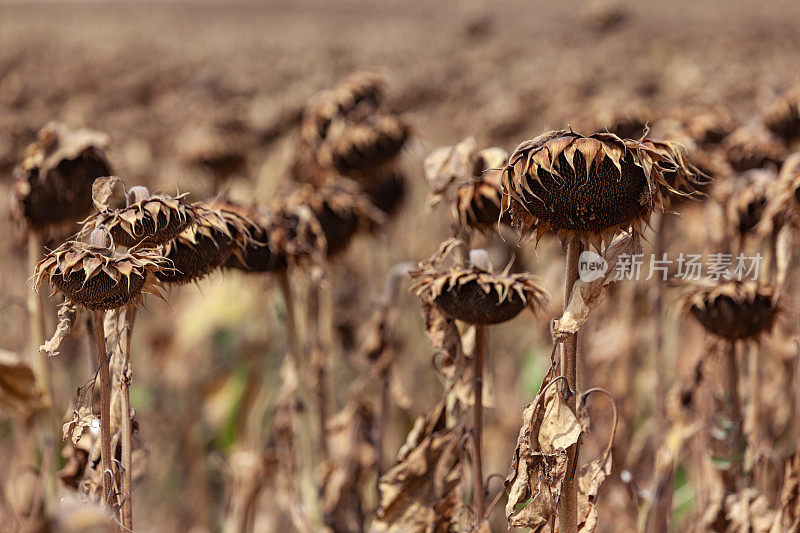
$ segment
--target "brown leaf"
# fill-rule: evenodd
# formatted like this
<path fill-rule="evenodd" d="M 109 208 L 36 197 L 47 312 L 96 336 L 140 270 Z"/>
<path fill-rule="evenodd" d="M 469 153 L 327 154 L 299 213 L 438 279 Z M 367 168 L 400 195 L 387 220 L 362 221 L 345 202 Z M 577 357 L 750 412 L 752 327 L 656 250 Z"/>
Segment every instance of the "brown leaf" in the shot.
<path fill-rule="evenodd" d="M 462 474 L 460 460 L 461 442 L 465 432 L 463 425 L 459 424 L 451 428 L 446 427 L 445 399 L 442 399 L 437 406 L 424 417 L 418 418 L 398 454 L 397 464 L 381 477 L 379 484 L 380 505 L 370 531 L 377 532 L 427 532 L 452 531 L 458 500 L 458 490 Z"/>
<path fill-rule="evenodd" d="M 625 235 L 608 246 L 602 256 L 608 266 L 603 276 L 591 281 L 585 281 L 578 279 L 573 286 L 569 303 L 561 318 L 554 321 L 553 336 L 555 342 L 561 342 L 570 335 L 576 333 L 588 319 L 591 313 L 604 299 L 609 285 L 617 280 L 617 265 L 621 256 L 641 253 L 641 246 L 637 235 Z"/>
<path fill-rule="evenodd" d="M 427 156 L 424 161 L 424 174 L 431 188 L 431 198 L 428 205 L 432 207 L 440 202 L 450 186 L 460 180 L 470 176 L 472 169 L 473 159 L 477 146 L 474 138 L 468 137 L 456 145 L 437 149 Z"/>
<path fill-rule="evenodd" d="M 85 429 L 91 427 L 94 419 L 91 409 L 87 406 L 80 406 L 77 410 L 73 410 L 73 414 L 69 421 L 64 424 L 62 429 L 63 433 L 63 440 L 70 440 L 77 447 Z"/>
<path fill-rule="evenodd" d="M 555 371 L 552 367 L 545 377 L 535 400 L 524 409 L 523 420 L 510 470 L 505 482 L 505 487 L 508 497 L 506 516 L 510 527 L 528 527 L 536 532 L 548 524 L 556 512 L 562 484 L 567 472 L 567 459 L 566 448 L 577 442 L 581 432 L 579 421 L 569 408 L 557 387 Z"/>
<path fill-rule="evenodd" d="M 462 358 L 462 348 L 460 335 L 454 320 L 446 316 L 434 305 L 430 303 L 423 303 L 422 308 L 422 313 L 425 320 L 425 332 L 432 345 L 445 354 L 449 361 L 456 361 Z"/>
<path fill-rule="evenodd" d="M 59 307 L 58 316 L 58 323 L 52 338 L 40 346 L 40 351 L 46 351 L 50 357 L 58 355 L 58 349 L 64 338 L 69 335 L 75 321 L 77 310 L 77 306 L 69 300 L 65 300 L 63 304 Z"/>
<path fill-rule="evenodd" d="M 800 524 L 800 453 L 795 453 L 786 463 L 783 487 L 781 491 L 781 499 L 780 506 L 775 514 L 770 533 L 778 533 L 795 530 Z"/>
<path fill-rule="evenodd" d="M 37 386 L 35 376 L 30 365 L 21 359 L 19 355 L 10 351 L 0 350 L 0 401 L 3 406 L 13 409 L 34 410 L 40 406 L 41 392 Z"/>
<path fill-rule="evenodd" d="M 100 213 L 107 211 L 109 208 L 108 200 L 112 195 L 116 186 L 123 183 L 122 179 L 116 176 L 110 176 L 98 178 L 93 182 L 92 191 L 92 199 L 95 207 Z"/>

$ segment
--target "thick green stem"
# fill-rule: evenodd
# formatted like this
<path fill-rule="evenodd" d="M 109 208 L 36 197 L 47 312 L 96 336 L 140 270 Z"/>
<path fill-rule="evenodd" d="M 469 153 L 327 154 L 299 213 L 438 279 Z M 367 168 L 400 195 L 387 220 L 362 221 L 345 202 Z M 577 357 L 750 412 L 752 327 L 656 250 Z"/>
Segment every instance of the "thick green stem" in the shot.
<path fill-rule="evenodd" d="M 111 391 L 109 369 L 109 360 L 106 353 L 104 328 L 103 324 L 104 312 L 100 310 L 94 310 L 93 315 L 95 338 L 98 353 L 100 382 L 101 406 L 101 457 L 103 488 L 103 506 L 111 507 L 111 495 L 113 483 L 111 448 L 110 409 Z"/>
<path fill-rule="evenodd" d="M 284 297 L 286 308 L 286 320 L 291 354 L 297 375 L 297 389 L 298 405 L 296 420 L 296 441 L 300 454 L 300 492 L 302 501 L 310 523 L 314 531 L 321 529 L 322 525 L 322 518 L 319 497 L 319 493 L 315 479 L 315 466 L 316 460 L 313 439 L 313 430 L 314 422 L 310 407 L 310 398 L 306 381 L 308 368 L 303 353 L 297 328 L 297 316 L 288 273 L 284 270 L 278 276 L 280 286 Z"/>
<path fill-rule="evenodd" d="M 476 325 L 475 349 L 473 356 L 474 367 L 473 384 L 474 395 L 473 418 L 474 425 L 473 460 L 474 490 L 475 497 L 474 502 L 475 507 L 474 511 L 478 522 L 482 520 L 486 509 L 482 457 L 483 409 L 483 365 L 486 346 L 486 336 L 485 325 Z"/>
<path fill-rule="evenodd" d="M 573 475 L 577 470 L 578 450 L 577 444 L 569 447 L 567 451 L 568 460 L 567 469 L 567 475 L 564 480 L 558 505 L 557 514 L 560 533 L 577 533 L 578 523 L 578 503 L 577 478 Z M 570 389 L 573 395 L 569 397 L 568 402 L 570 408 L 574 414 L 577 410 L 578 387 L 577 354 L 578 341 L 576 333 L 564 340 L 561 345 L 560 362 L 560 374 L 566 377 Z M 565 285 L 564 298 L 564 310 L 568 306 L 573 286 L 578 279 L 579 269 L 579 258 L 581 251 L 581 243 L 574 239 L 567 246 Z"/>

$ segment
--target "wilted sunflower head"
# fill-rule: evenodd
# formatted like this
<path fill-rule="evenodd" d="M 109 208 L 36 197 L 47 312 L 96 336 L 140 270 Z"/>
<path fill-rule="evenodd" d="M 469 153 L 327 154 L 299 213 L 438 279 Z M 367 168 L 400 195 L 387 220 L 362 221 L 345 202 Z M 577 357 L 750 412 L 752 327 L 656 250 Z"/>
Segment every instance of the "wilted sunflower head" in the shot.
<path fill-rule="evenodd" d="M 728 110 L 720 107 L 710 107 L 712 108 L 694 109 L 684 114 L 683 120 L 686 133 L 696 142 L 702 146 L 715 145 L 719 143 L 734 130 L 735 124 Z"/>
<path fill-rule="evenodd" d="M 744 235 L 752 231 L 760 222 L 764 214 L 768 198 L 769 191 L 775 181 L 776 175 L 773 170 L 761 169 L 753 169 L 742 174 L 736 178 L 730 179 L 720 184 L 719 202 L 727 211 L 727 218 L 739 235 Z"/>
<path fill-rule="evenodd" d="M 407 179 L 404 173 L 399 170 L 393 169 L 386 172 L 376 173 L 373 178 L 361 183 L 360 184 L 372 204 L 378 209 L 383 212 L 388 216 L 394 216 L 402 205 L 407 189 Z"/>
<path fill-rule="evenodd" d="M 331 124 L 325 139 L 320 145 L 316 153 L 317 161 L 322 168 L 329 168 L 347 176 L 366 179 L 376 170 L 392 161 L 398 155 L 409 137 L 410 129 L 408 125 L 401 117 L 385 114 L 372 115 L 357 123 L 352 123 L 345 121 L 337 121 Z"/>
<path fill-rule="evenodd" d="M 179 159 L 186 164 L 210 171 L 217 180 L 224 179 L 243 170 L 246 165 L 248 151 L 252 144 L 252 136 L 245 125 L 237 117 L 220 117 L 215 120 L 205 121 L 198 124 L 191 124 L 180 133 L 176 141 L 176 149 Z"/>
<path fill-rule="evenodd" d="M 757 124 L 748 124 L 735 130 L 722 141 L 721 146 L 723 155 L 732 169 L 737 172 L 743 172 L 755 168 L 764 168 L 771 165 L 779 168 L 786 156 L 786 149 L 776 136 L 769 131 L 764 126 Z"/>
<path fill-rule="evenodd" d="M 783 139 L 787 142 L 800 138 L 800 84 L 791 89 L 774 102 L 764 115 L 763 119 L 766 126 L 769 130 Z"/>
<path fill-rule="evenodd" d="M 314 97 L 305 110 L 301 125 L 301 140 L 310 145 L 315 145 L 318 141 L 327 137 L 329 128 L 335 119 L 370 114 L 380 107 L 386 83 L 381 75 L 371 72 L 360 72 L 347 77 L 333 89 L 319 93 Z"/>
<path fill-rule="evenodd" d="M 800 225 L 800 151 L 788 157 L 779 172 L 777 180 L 771 182 L 767 203 L 762 220 L 763 222 L 759 229 L 760 234 L 768 235 L 787 224 Z"/>
<path fill-rule="evenodd" d="M 87 129 L 71 130 L 61 123 L 52 122 L 39 131 L 39 140 L 28 147 L 23 162 L 13 170 L 14 192 L 18 202 L 19 212 L 33 227 L 40 228 L 48 225 L 77 222 L 92 210 L 92 184 L 95 179 L 112 173 L 105 154 L 109 136 L 103 133 Z"/>
<path fill-rule="evenodd" d="M 756 339 L 763 333 L 767 332 L 771 329 L 779 309 L 775 290 L 768 286 L 760 285 L 754 281 L 729 280 L 713 285 L 694 288 L 684 296 L 684 311 L 690 313 L 708 331 L 727 340 Z"/>
<path fill-rule="evenodd" d="M 689 196 L 694 193 L 691 186 L 700 172 L 683 159 L 677 146 L 665 141 L 639 140 L 622 139 L 610 133 L 596 133 L 587 137 L 569 130 L 549 132 L 521 144 L 511 156 L 502 173 L 502 212 L 510 212 L 513 225 L 518 226 L 521 236 L 536 236 L 537 240 L 546 232 L 552 230 L 564 241 L 579 239 L 590 243 L 599 249 L 620 231 L 641 232 L 641 225 L 647 222 L 652 211 L 669 209 L 671 195 Z"/>
<path fill-rule="evenodd" d="M 105 310 L 118 308 L 132 303 L 143 293 L 159 294 L 153 275 L 157 271 L 170 268 L 166 260 L 153 249 L 135 249 L 125 253 L 115 252 L 110 233 L 103 227 L 97 227 L 90 235 L 88 243 L 79 241 L 68 241 L 46 255 L 36 266 L 34 274 L 35 286 L 38 290 L 43 281 L 47 281 L 70 300 L 92 310 Z"/>
<path fill-rule="evenodd" d="M 214 206 L 204 202 L 196 204 L 198 215 L 192 223 L 173 240 L 164 245 L 163 254 L 171 263 L 172 268 L 156 273 L 156 277 L 162 282 L 184 284 L 199 280 L 224 264 L 235 250 L 243 251 L 257 244 L 253 239 L 250 232 L 252 223 L 234 210 L 222 205 Z"/>
<path fill-rule="evenodd" d="M 504 150 L 497 148 L 488 148 L 476 153 L 471 178 L 458 187 L 452 204 L 452 213 L 453 219 L 459 228 L 479 232 L 492 232 L 496 230 L 498 222 L 501 218 L 501 202 L 502 194 L 500 184 L 502 169 L 508 159 L 508 155 Z M 510 222 L 509 218 L 505 217 L 502 222 Z"/>
<path fill-rule="evenodd" d="M 162 195 L 151 195 L 145 187 L 137 186 L 126 193 L 126 207 L 118 209 L 111 209 L 106 202 L 108 195 L 101 200 L 95 199 L 95 204 L 100 212 L 84 221 L 84 227 L 81 233 L 85 234 L 102 225 L 110 231 L 116 245 L 131 247 L 139 244 L 154 246 L 167 243 L 183 231 L 197 216 L 197 208 L 185 201 L 186 194 L 176 196 Z M 98 179 L 95 189 L 99 189 L 102 185 Z M 119 177 L 108 178 L 120 182 Z"/>
<path fill-rule="evenodd" d="M 385 219 L 384 214 L 369 202 L 366 196 L 352 182 L 341 180 L 331 184 L 317 188 L 307 185 L 302 187 L 289 196 L 286 202 L 290 205 L 305 206 L 311 211 L 317 220 L 327 243 L 327 255 L 332 256 L 345 249 L 354 235 L 359 231 L 370 231 L 382 224 Z"/>
<path fill-rule="evenodd" d="M 526 274 L 510 274 L 507 269 L 500 273 L 494 272 L 489 264 L 474 264 L 464 268 L 456 266 L 445 268 L 442 264 L 445 258 L 459 241 L 454 239 L 445 243 L 437 254 L 419 265 L 418 269 L 408 272 L 414 283 L 411 288 L 424 302 L 435 305 L 446 315 L 454 319 L 473 324 L 495 324 L 505 322 L 514 318 L 524 309 L 528 308 L 535 313 L 547 304 L 548 297 L 546 291 L 539 285 L 540 279 Z"/>

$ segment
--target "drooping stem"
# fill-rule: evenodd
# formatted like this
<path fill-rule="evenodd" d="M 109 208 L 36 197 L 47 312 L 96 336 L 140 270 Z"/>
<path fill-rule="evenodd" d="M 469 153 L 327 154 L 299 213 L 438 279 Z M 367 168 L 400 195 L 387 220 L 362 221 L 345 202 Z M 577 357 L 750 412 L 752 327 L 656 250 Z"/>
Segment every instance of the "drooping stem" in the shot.
<path fill-rule="evenodd" d="M 576 533 L 578 525 L 578 501 L 577 480 L 574 474 L 577 470 L 578 450 L 576 444 L 569 447 L 567 451 L 568 462 L 567 467 L 567 475 L 564 480 L 557 511 L 559 529 L 560 533 Z M 578 384 L 578 371 L 577 350 L 578 344 L 577 333 L 565 338 L 561 345 L 560 362 L 560 374 L 566 377 L 572 396 L 568 396 L 568 404 L 573 413 L 577 412 Z M 567 245 L 564 299 L 564 310 L 568 306 L 573 286 L 578 279 L 579 269 L 579 258 L 581 250 L 581 242 L 573 240 Z"/>
<path fill-rule="evenodd" d="M 104 312 L 96 309 L 93 313 L 94 330 L 99 364 L 101 404 L 101 415 L 100 419 L 101 431 L 101 457 L 103 488 L 103 506 L 111 507 L 110 497 L 113 485 L 113 480 L 111 456 L 111 443 L 110 412 L 111 394 L 109 370 L 109 359 L 106 352 L 104 328 L 103 324 Z"/>
<path fill-rule="evenodd" d="M 297 325 L 297 316 L 288 273 L 285 269 L 278 274 L 279 283 L 283 294 L 286 308 L 286 322 L 291 354 L 297 375 L 297 391 L 298 403 L 295 432 L 297 444 L 300 452 L 300 494 L 310 523 L 316 531 L 322 527 L 322 520 L 318 490 L 315 480 L 315 458 L 313 438 L 313 428 L 314 422 L 310 407 L 311 403 L 306 381 L 307 375 L 307 366 L 300 341 Z"/>
<path fill-rule="evenodd" d="M 133 530 L 132 515 L 132 448 L 130 410 L 130 393 L 129 388 L 132 377 L 130 367 L 130 348 L 132 331 L 135 319 L 136 308 L 132 306 L 120 311 L 120 317 L 125 321 L 120 342 L 123 350 L 120 371 L 121 403 L 121 423 L 120 427 L 121 437 L 122 481 L 121 485 L 122 495 L 122 525 L 129 530 Z"/>
<path fill-rule="evenodd" d="M 329 269 L 327 269 L 326 276 L 322 278 L 317 286 L 319 293 L 318 297 L 317 338 L 319 343 L 318 360 L 318 381 L 317 385 L 318 403 L 317 407 L 318 411 L 320 438 L 319 439 L 323 459 L 327 460 L 329 456 L 329 451 L 327 439 L 327 425 L 328 405 L 331 400 L 330 392 L 333 390 L 330 373 L 333 354 L 333 295 Z"/>
<path fill-rule="evenodd" d="M 474 440 L 472 450 L 473 454 L 474 496 L 475 513 L 478 523 L 483 519 L 486 495 L 484 489 L 482 457 L 483 402 L 483 363 L 486 347 L 486 335 L 485 326 L 480 324 L 476 326 L 475 348 L 473 356 L 474 370 L 473 380 L 474 402 L 473 410 Z"/>
<path fill-rule="evenodd" d="M 377 437 L 376 448 L 377 454 L 376 461 L 379 479 L 385 473 L 384 458 L 384 446 L 385 436 L 389 415 L 390 402 L 389 393 L 390 393 L 389 372 L 387 367 L 380 373 L 380 404 L 377 422 Z"/>
<path fill-rule="evenodd" d="M 750 364 L 749 374 L 750 380 L 750 407 L 748 415 L 749 438 L 748 447 L 749 464 L 747 470 L 753 473 L 759 453 L 760 441 L 760 419 L 761 403 L 760 399 L 761 379 L 761 348 L 759 344 L 752 347 L 752 352 L 749 360 Z"/>

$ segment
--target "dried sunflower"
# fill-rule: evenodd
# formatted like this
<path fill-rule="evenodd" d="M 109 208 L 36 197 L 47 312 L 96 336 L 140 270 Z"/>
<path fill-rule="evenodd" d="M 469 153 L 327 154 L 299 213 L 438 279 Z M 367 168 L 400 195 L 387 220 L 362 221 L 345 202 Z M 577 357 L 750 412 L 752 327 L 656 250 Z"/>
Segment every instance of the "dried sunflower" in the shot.
<path fill-rule="evenodd" d="M 95 178 L 112 174 L 106 155 L 108 136 L 103 133 L 87 129 L 71 130 L 61 123 L 52 122 L 39 131 L 39 140 L 28 147 L 23 161 L 13 172 L 15 195 L 18 201 L 20 213 L 28 220 L 32 227 L 40 227 L 67 222 L 72 223 L 78 221 L 91 211 L 91 198 L 92 184 Z"/>
<path fill-rule="evenodd" d="M 505 322 L 514 318 L 527 307 L 536 314 L 546 303 L 548 298 L 546 291 L 540 287 L 538 278 L 525 274 L 510 274 L 507 269 L 500 273 L 496 273 L 487 265 L 480 266 L 443 268 L 441 264 L 452 249 L 459 241 L 454 239 L 447 242 L 437 254 L 421 264 L 418 269 L 409 272 L 410 277 L 415 281 L 411 288 L 424 302 L 436 305 L 442 312 L 451 318 L 472 324 L 487 325 Z"/>
<path fill-rule="evenodd" d="M 328 129 L 335 118 L 368 113 L 372 112 L 380 106 L 384 92 L 385 84 L 384 80 L 380 75 L 370 72 L 362 72 L 351 75 L 331 90 L 323 92 L 314 97 L 304 113 L 301 125 L 301 140 L 310 145 L 315 145 L 318 141 L 327 137 Z"/>
<path fill-rule="evenodd" d="M 256 246 L 250 234 L 252 223 L 234 211 L 223 206 L 214 207 L 200 202 L 197 206 L 199 215 L 194 222 L 174 239 L 164 245 L 163 254 L 171 263 L 172 268 L 156 272 L 156 276 L 161 282 L 184 284 L 198 280 L 224 264 L 236 248 L 244 250 L 249 246 Z"/>
<path fill-rule="evenodd" d="M 766 235 L 782 227 L 786 224 L 800 225 L 800 152 L 790 155 L 782 166 L 777 180 L 772 181 L 766 207 L 759 232 Z"/>
<path fill-rule="evenodd" d="M 769 130 L 783 139 L 788 143 L 796 139 L 800 138 L 800 86 L 796 86 L 785 94 L 768 109 L 763 118 L 765 125 Z"/>
<path fill-rule="evenodd" d="M 611 240 L 618 231 L 640 231 L 654 209 L 669 210 L 669 195 L 692 196 L 691 186 L 700 172 L 683 159 L 678 148 L 671 143 L 664 141 L 622 139 L 610 133 L 597 133 L 587 137 L 571 131 L 562 130 L 549 132 L 520 145 L 511 156 L 502 173 L 501 183 L 503 192 L 502 212 L 510 211 L 513 225 L 518 226 L 521 235 L 536 235 L 537 241 L 547 230 L 553 230 L 563 241 L 584 240 L 598 248 Z M 679 187 L 686 187 L 689 191 L 680 191 Z"/>
<path fill-rule="evenodd" d="M 140 244 L 152 246 L 167 243 L 183 231 L 197 216 L 197 208 L 185 201 L 186 194 L 176 196 L 160 195 L 151 195 L 145 187 L 137 186 L 130 189 L 126 194 L 126 207 L 121 209 L 109 209 L 107 205 L 99 204 L 100 212 L 84 221 L 83 235 L 100 226 L 108 228 L 114 240 L 115 245 L 130 247 Z"/>
<path fill-rule="evenodd" d="M 392 216 L 398 211 L 402 204 L 407 191 L 407 180 L 405 174 L 398 170 L 392 170 L 386 173 L 377 173 L 371 178 L 360 183 L 370 201 L 375 207 L 383 212 L 388 216 Z"/>
<path fill-rule="evenodd" d="M 775 171 L 763 169 L 753 169 L 744 173 L 735 179 L 729 180 L 721 184 L 720 204 L 726 207 L 728 220 L 732 222 L 739 235 L 745 235 L 758 225 L 765 211 L 769 189 L 775 180 Z"/>
<path fill-rule="evenodd" d="M 763 168 L 770 165 L 780 166 L 786 157 L 786 149 L 782 144 L 772 133 L 762 126 L 752 124 L 738 128 L 725 138 L 721 144 L 722 153 L 733 170 L 737 172 L 742 172 L 755 168 Z"/>
<path fill-rule="evenodd" d="M 731 280 L 714 285 L 695 288 L 684 296 L 683 311 L 690 312 L 701 325 L 708 331 L 727 340 L 754 339 L 771 329 L 779 309 L 775 290 L 771 287 L 758 284 L 754 281 L 745 281 Z"/>
<path fill-rule="evenodd" d="M 347 176 L 363 174 L 388 163 L 397 156 L 409 137 L 409 127 L 402 118 L 390 115 L 373 115 L 367 119 L 354 124 L 343 121 L 336 122 L 330 127 L 326 138 L 319 147 L 316 153 L 318 163 L 324 168 L 331 168 Z"/>
<path fill-rule="evenodd" d="M 287 204 L 307 206 L 315 216 L 324 235 L 327 245 L 327 255 L 333 255 L 345 249 L 354 235 L 360 230 L 370 231 L 384 222 L 384 214 L 369 202 L 365 195 L 358 190 L 351 182 L 341 181 L 318 188 L 306 185 L 288 197 Z"/>
<path fill-rule="evenodd" d="M 179 134 L 176 148 L 179 159 L 187 164 L 209 170 L 218 182 L 233 174 L 242 172 L 246 165 L 247 159 L 246 155 L 253 145 L 253 137 L 245 125 L 235 118 L 227 117 L 223 120 L 218 120 L 200 124 L 192 125 Z"/>
<path fill-rule="evenodd" d="M 34 276 L 36 290 L 40 287 L 43 281 L 47 281 L 72 301 L 92 310 L 102 310 L 115 309 L 131 303 L 143 293 L 159 294 L 153 275 L 161 269 L 169 268 L 161 255 L 152 249 L 137 249 L 122 253 L 116 252 L 105 228 L 101 227 L 92 232 L 89 243 L 78 241 L 68 241 L 46 255 L 36 266 Z"/>

